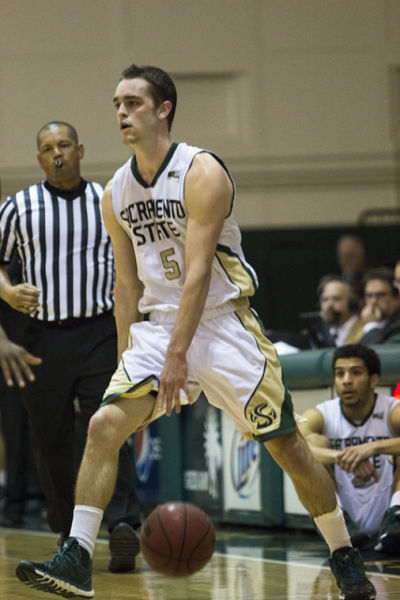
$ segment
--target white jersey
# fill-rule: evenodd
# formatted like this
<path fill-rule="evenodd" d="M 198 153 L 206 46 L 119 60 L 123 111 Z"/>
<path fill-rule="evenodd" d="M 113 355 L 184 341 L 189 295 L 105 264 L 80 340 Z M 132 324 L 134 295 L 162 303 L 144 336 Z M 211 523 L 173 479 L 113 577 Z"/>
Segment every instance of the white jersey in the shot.
<path fill-rule="evenodd" d="M 349 473 L 334 465 L 340 506 L 346 511 L 357 526 L 358 530 L 369 534 L 378 531 L 384 514 L 389 507 L 392 493 L 393 473 L 393 468 L 388 455 L 377 455 L 370 459 L 377 471 L 378 481 L 371 479 L 365 484 L 355 477 L 353 473 Z M 357 424 L 347 419 L 341 409 L 340 397 L 319 404 L 315 407 L 323 414 L 325 424 L 323 434 L 330 439 L 331 447 L 337 450 L 343 450 L 347 447 L 382 439 L 388 439 L 395 436 L 389 426 L 389 415 L 398 402 L 395 398 L 380 394 L 376 398 L 374 406 L 367 418 L 362 423 Z"/>
<path fill-rule="evenodd" d="M 139 303 L 139 310 L 143 313 L 154 311 L 177 311 L 186 274 L 185 269 L 185 248 L 187 217 L 184 194 L 185 178 L 194 158 L 199 153 L 208 151 L 182 143 L 173 143 L 163 163 L 150 185 L 143 181 L 137 168 L 135 156 L 128 160 L 114 175 L 112 185 L 112 199 L 114 212 L 118 221 L 131 238 L 135 251 L 138 275 L 144 286 L 144 293 Z M 219 239 L 212 266 L 211 279 L 203 317 L 233 300 L 253 295 L 258 285 L 256 273 L 245 260 L 241 247 L 241 235 L 233 214 L 234 192 L 231 211 L 226 219 Z M 232 178 L 220 159 L 213 155 L 227 172 L 233 184 Z"/>

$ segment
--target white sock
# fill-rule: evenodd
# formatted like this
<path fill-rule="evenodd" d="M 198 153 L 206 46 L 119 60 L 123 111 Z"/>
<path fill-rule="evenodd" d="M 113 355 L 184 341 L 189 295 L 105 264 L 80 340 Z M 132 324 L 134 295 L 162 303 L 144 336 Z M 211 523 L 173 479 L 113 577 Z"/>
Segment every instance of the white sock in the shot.
<path fill-rule="evenodd" d="M 96 540 L 103 516 L 103 510 L 95 507 L 81 505 L 77 505 L 74 509 L 73 519 L 70 532 L 70 537 L 76 538 L 81 546 L 85 548 L 89 553 L 91 558 L 93 556 L 94 548 Z"/>
<path fill-rule="evenodd" d="M 315 523 L 329 547 L 331 554 L 338 548 L 352 546 L 348 532 L 345 523 L 342 510 L 338 505 L 334 511 L 322 515 L 318 517 L 314 518 Z"/>
<path fill-rule="evenodd" d="M 400 505 L 400 490 L 394 493 L 391 499 L 390 506 L 391 507 L 395 506 Z"/>

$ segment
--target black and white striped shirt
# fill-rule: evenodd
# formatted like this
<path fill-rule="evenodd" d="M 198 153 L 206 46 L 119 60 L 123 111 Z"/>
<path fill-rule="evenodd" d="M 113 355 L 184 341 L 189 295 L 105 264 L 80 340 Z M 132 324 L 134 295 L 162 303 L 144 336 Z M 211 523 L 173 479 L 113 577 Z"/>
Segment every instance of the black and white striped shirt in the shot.
<path fill-rule="evenodd" d="M 101 207 L 102 186 L 98 183 L 81 180 L 79 188 L 71 192 L 58 189 L 43 181 L 8 198 L 0 208 L 0 264 L 8 264 L 15 248 L 21 260 L 24 281 L 40 288 L 40 308 L 31 316 L 44 321 L 55 321 L 73 318 L 93 317 L 113 308 L 112 290 L 114 281 L 114 266 L 111 242 L 102 220 Z"/>

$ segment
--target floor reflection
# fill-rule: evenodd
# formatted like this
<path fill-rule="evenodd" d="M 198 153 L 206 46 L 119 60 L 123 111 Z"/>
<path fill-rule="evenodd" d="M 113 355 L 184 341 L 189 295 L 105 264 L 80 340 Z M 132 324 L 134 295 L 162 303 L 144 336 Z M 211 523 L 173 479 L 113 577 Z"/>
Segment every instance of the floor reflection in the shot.
<path fill-rule="evenodd" d="M 188 578 L 167 578 L 152 572 L 140 555 L 137 560 L 137 571 L 132 574 L 111 574 L 108 570 L 109 556 L 108 543 L 106 536 L 97 543 L 94 564 L 93 585 L 96 593 L 95 600 L 267 600 L 337 600 L 338 592 L 327 563 L 327 550 L 323 542 L 312 532 L 262 531 L 243 528 L 229 529 L 225 527 L 217 531 L 217 549 L 211 561 L 203 570 Z M 0 565 L 1 597 L 8 600 L 45 600 L 53 597 L 25 587 L 15 578 L 15 566 L 20 559 L 45 560 L 53 555 L 56 545 L 57 537 L 46 532 L 0 529 Z M 377 600 L 398 600 L 400 596 L 400 561 L 391 557 L 373 553 L 364 556 L 365 562 L 378 593 Z"/>

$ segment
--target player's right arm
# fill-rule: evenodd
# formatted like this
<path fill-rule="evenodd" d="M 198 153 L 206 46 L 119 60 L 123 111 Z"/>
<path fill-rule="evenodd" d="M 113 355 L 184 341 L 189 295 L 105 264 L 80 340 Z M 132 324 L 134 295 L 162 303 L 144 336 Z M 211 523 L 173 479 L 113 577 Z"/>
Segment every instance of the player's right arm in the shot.
<path fill-rule="evenodd" d="M 141 321 L 142 316 L 138 309 L 138 303 L 143 293 L 143 286 L 137 274 L 136 258 L 132 242 L 116 218 L 112 204 L 111 180 L 105 188 L 102 200 L 102 211 L 104 223 L 112 241 L 114 256 L 116 275 L 114 294 L 115 298 L 115 315 L 118 337 L 118 361 L 120 360 L 122 353 L 128 346 L 130 323 Z"/>
<path fill-rule="evenodd" d="M 336 463 L 338 452 L 328 446 L 328 439 L 323 435 L 324 425 L 324 418 L 321 412 L 316 408 L 310 408 L 305 411 L 301 417 L 301 420 L 298 424 L 298 428 L 305 438 L 314 457 L 320 462 L 324 464 L 332 464 Z"/>

